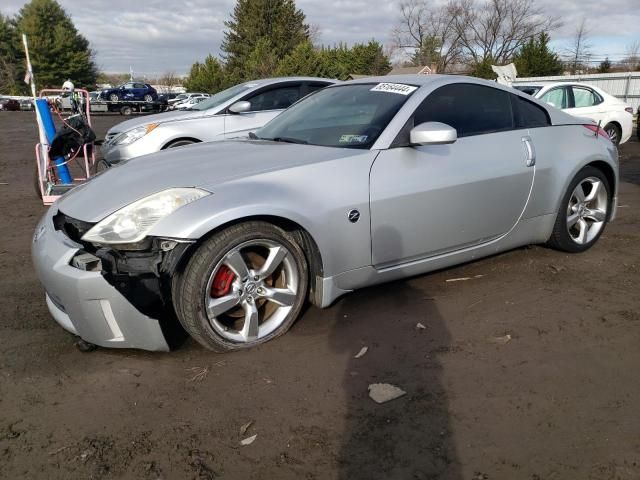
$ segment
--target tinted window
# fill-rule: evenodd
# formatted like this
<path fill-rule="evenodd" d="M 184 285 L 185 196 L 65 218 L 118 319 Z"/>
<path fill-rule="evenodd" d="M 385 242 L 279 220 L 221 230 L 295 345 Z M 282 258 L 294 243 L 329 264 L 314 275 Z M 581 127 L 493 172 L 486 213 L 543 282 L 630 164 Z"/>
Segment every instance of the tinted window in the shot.
<path fill-rule="evenodd" d="M 529 95 L 530 95 L 534 96 L 537 92 L 541 90 L 542 86 L 535 86 L 517 85 L 512 86 L 516 89 L 521 91 Z"/>
<path fill-rule="evenodd" d="M 559 87 L 548 91 L 540 97 L 540 101 L 541 100 L 555 107 L 560 109 L 564 109 L 569 108 L 567 92 L 564 87 Z"/>
<path fill-rule="evenodd" d="M 542 127 L 550 125 L 548 114 L 543 108 L 523 98 L 516 95 L 511 95 L 513 109 L 514 109 L 516 128 L 531 128 Z"/>
<path fill-rule="evenodd" d="M 431 121 L 441 122 L 451 126 L 456 129 L 459 137 L 502 131 L 513 129 L 513 117 L 509 93 L 501 90 L 480 85 L 466 84 L 452 84 L 440 88 L 429 95 L 418 108 L 414 115 L 414 125 Z"/>
<path fill-rule="evenodd" d="M 287 108 L 299 99 L 299 86 L 288 86 L 265 91 L 264 91 L 248 99 L 251 104 L 251 111 L 261 111 L 283 109 Z"/>
<path fill-rule="evenodd" d="M 574 99 L 574 107 L 576 108 L 593 106 L 598 104 L 602 102 L 601 97 L 597 93 L 592 90 L 588 88 L 582 87 L 573 86 L 571 87 Z"/>

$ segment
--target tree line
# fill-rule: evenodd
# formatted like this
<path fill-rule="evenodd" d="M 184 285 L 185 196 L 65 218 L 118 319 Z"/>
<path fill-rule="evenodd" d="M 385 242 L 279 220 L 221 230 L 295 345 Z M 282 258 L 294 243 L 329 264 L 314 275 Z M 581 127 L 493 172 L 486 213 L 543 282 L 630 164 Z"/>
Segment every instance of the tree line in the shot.
<path fill-rule="evenodd" d="M 490 66 L 514 62 L 520 76 L 542 76 L 589 70 L 593 71 L 586 20 L 577 24 L 574 39 L 563 54 L 552 50 L 549 45 L 551 32 L 560 25 L 560 20 L 546 14 L 531 0 L 450 0 L 445 4 L 434 4 L 429 0 L 408 0 L 400 4 L 398 19 L 392 31 L 392 44 L 388 50 L 375 40 L 350 46 L 342 43 L 331 46 L 316 45 L 318 28 L 308 24 L 304 12 L 296 7 L 295 0 L 237 0 L 233 11 L 225 24 L 220 57 L 211 55 L 193 64 L 183 84 L 188 90 L 213 93 L 240 82 L 263 77 L 300 75 L 345 79 L 352 75 L 383 75 L 391 71 L 391 57 L 404 66 L 430 66 L 440 73 L 465 73 L 486 78 L 495 78 Z M 0 93 L 26 93 L 24 54 L 20 34 L 28 34 L 34 72 L 39 86 L 58 87 L 68 78 L 78 85 L 92 88 L 98 80 L 128 79 L 126 75 L 99 74 L 89 42 L 78 32 L 69 16 L 56 0 L 31 0 L 12 18 L 0 14 Z M 640 69 L 640 44 L 636 43 L 628 48 L 629 55 L 621 64 L 628 70 Z M 174 72 L 168 72 L 158 81 L 175 85 L 179 80 Z M 596 69 L 602 72 L 610 71 L 614 66 L 606 57 Z"/>

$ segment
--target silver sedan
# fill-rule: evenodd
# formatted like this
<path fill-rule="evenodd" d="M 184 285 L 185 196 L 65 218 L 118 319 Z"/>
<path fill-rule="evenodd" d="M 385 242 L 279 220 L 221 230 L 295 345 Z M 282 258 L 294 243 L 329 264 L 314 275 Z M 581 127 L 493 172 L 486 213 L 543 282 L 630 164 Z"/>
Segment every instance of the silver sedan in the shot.
<path fill-rule="evenodd" d="M 311 77 L 284 77 L 251 81 L 236 85 L 191 105 L 184 105 L 179 110 L 131 119 L 116 125 L 108 131 L 101 152 L 106 162 L 98 165 L 100 169 L 127 159 L 156 152 L 164 149 L 178 147 L 200 142 L 216 141 L 243 136 L 263 126 L 296 101 L 310 93 L 329 85 L 336 84 L 335 80 Z"/>
<path fill-rule="evenodd" d="M 109 170 L 64 196 L 46 212 L 33 237 L 33 258 L 52 316 L 66 329 L 93 345 L 167 350 L 186 332 L 207 348 L 222 352 L 257 346 L 286 332 L 298 317 L 305 301 L 322 308 L 354 289 L 447 267 L 527 244 L 544 243 L 567 252 L 583 252 L 592 246 L 615 215 L 618 178 L 617 150 L 598 126 L 571 116 L 515 90 L 473 78 L 435 75 L 369 78 L 328 87 L 300 101 L 247 139 L 203 144 L 137 158 Z"/>

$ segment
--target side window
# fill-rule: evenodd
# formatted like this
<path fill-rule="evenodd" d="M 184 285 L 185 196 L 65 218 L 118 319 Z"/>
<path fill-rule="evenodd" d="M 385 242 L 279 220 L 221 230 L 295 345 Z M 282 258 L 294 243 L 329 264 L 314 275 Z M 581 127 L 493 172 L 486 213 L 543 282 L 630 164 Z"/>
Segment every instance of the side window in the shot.
<path fill-rule="evenodd" d="M 292 104 L 298 100 L 300 95 L 300 88 L 297 84 L 296 86 L 290 86 L 277 88 L 261 92 L 254 96 L 247 99 L 251 104 L 251 111 L 262 111 L 282 109 L 288 108 Z"/>
<path fill-rule="evenodd" d="M 135 85 L 134 83 L 134 88 L 139 88 L 137 89 L 145 88 L 147 87 L 143 84 L 137 83 Z"/>
<path fill-rule="evenodd" d="M 560 109 L 565 109 L 569 107 L 566 88 L 562 87 L 558 87 L 550 90 L 541 96 L 540 100 L 553 106 Z"/>
<path fill-rule="evenodd" d="M 459 83 L 441 87 L 430 94 L 417 109 L 414 114 L 414 125 L 431 121 L 441 122 L 449 125 L 456 129 L 459 137 L 509 130 L 514 128 L 511 103 L 509 93 L 495 88 L 480 85 Z"/>
<path fill-rule="evenodd" d="M 516 128 L 533 128 L 549 126 L 550 124 L 550 120 L 545 109 L 517 95 L 510 94 L 514 111 Z"/>
<path fill-rule="evenodd" d="M 574 99 L 574 108 L 588 107 L 596 105 L 603 101 L 599 95 L 591 89 L 584 87 L 573 86 L 571 87 Z"/>

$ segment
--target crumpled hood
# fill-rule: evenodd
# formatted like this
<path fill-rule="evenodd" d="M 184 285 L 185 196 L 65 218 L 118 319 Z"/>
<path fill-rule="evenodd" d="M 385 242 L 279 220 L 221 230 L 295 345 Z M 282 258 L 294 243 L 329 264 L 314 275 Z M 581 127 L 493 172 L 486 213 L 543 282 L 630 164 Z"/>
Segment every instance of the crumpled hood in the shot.
<path fill-rule="evenodd" d="M 107 135 L 114 133 L 120 133 L 132 129 L 136 127 L 153 123 L 162 123 L 171 121 L 182 120 L 201 117 L 206 114 L 212 113 L 205 111 L 186 111 L 177 110 L 149 115 L 143 115 L 117 124 L 108 130 Z"/>
<path fill-rule="evenodd" d="M 101 173 L 63 196 L 57 203 L 59 210 L 74 218 L 88 222 L 97 222 L 130 203 L 154 193 L 173 187 L 198 187 L 215 193 L 216 186 L 231 180 L 289 168 L 361 154 L 363 150 L 324 147 L 263 141 L 235 140 L 198 144 L 159 152 L 131 159 Z"/>

